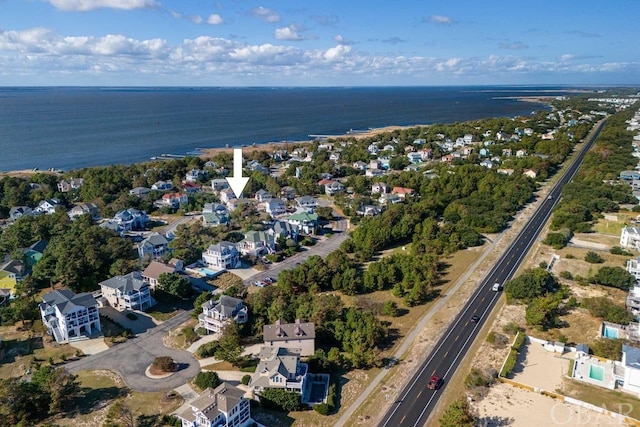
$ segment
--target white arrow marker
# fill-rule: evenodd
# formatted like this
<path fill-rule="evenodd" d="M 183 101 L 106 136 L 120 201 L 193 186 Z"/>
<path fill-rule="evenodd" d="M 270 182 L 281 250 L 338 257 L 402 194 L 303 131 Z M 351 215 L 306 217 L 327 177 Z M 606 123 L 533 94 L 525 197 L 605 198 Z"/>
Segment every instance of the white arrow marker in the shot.
<path fill-rule="evenodd" d="M 236 198 L 240 198 L 245 187 L 250 178 L 242 176 L 243 162 L 242 148 L 234 148 L 234 160 L 233 177 L 229 178 L 229 177 L 226 178 L 228 182 L 236 197 Z"/>

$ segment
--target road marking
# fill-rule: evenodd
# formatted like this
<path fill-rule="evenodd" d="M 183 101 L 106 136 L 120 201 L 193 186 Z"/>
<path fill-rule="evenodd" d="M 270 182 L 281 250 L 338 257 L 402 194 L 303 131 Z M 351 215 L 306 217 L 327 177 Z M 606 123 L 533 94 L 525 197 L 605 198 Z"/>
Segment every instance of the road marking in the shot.
<path fill-rule="evenodd" d="M 422 389 L 416 398 L 417 401 L 420 397 L 423 391 Z"/>
<path fill-rule="evenodd" d="M 436 370 L 434 368 L 434 370 L 431 375 L 431 376 L 435 375 Z"/>
<path fill-rule="evenodd" d="M 457 341 L 459 339 L 459 335 L 457 336 L 456 336 L 454 341 Z"/>
<path fill-rule="evenodd" d="M 402 424 L 404 421 L 406 417 L 406 415 L 404 416 L 403 417 L 401 420 L 400 424 Z"/>
<path fill-rule="evenodd" d="M 481 301 L 481 302 L 484 301 L 485 301 L 486 297 L 483 297 Z"/>
<path fill-rule="evenodd" d="M 447 357 L 448 354 L 448 350 L 444 355 L 443 357 Z"/>

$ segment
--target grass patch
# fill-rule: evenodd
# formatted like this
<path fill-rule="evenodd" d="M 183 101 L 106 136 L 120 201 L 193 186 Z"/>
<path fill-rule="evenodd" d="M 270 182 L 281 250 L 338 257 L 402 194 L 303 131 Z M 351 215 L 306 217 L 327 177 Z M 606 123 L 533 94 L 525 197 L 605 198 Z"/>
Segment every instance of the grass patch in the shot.
<path fill-rule="evenodd" d="M 202 367 L 202 370 L 215 371 L 223 370 L 228 371 L 240 371 L 240 368 L 238 367 L 233 366 L 230 362 L 223 361 L 221 362 L 220 362 L 208 365 Z"/>
<path fill-rule="evenodd" d="M 599 233 L 607 235 L 620 236 L 621 230 L 627 225 L 621 222 L 605 220 L 606 219 L 599 219 L 593 226 L 593 230 Z"/>
<path fill-rule="evenodd" d="M 564 380 L 562 394 L 590 403 L 596 406 L 605 408 L 614 412 L 618 412 L 636 419 L 640 419 L 640 408 L 637 397 L 626 393 L 594 386 L 573 380 Z"/>
<path fill-rule="evenodd" d="M 157 302 L 157 304 L 147 310 L 146 313 L 158 321 L 165 321 L 173 317 L 177 314 L 177 308 L 171 304 L 164 302 Z"/>

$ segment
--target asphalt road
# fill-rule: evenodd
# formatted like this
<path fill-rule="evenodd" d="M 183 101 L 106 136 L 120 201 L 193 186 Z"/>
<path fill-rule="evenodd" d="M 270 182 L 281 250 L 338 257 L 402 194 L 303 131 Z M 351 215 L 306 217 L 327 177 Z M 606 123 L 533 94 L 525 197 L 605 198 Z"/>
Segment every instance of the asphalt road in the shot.
<path fill-rule="evenodd" d="M 63 366 L 73 373 L 84 370 L 111 370 L 119 373 L 129 388 L 139 391 L 150 392 L 171 390 L 185 383 L 195 377 L 200 370 L 200 366 L 197 360 L 188 352 L 166 347 L 163 343 L 163 338 L 166 333 L 184 322 L 190 318 L 191 310 L 182 312 L 146 332 L 97 354 L 84 357 L 76 361 L 68 362 Z M 146 369 L 158 356 L 170 356 L 179 366 L 179 370 L 167 378 L 159 379 L 151 379 L 144 374 Z"/>
<path fill-rule="evenodd" d="M 445 333 L 438 342 L 434 349 L 401 392 L 398 399 L 390 408 L 379 425 L 383 427 L 411 427 L 424 426 L 436 406 L 442 392 L 447 386 L 447 379 L 451 377 L 481 329 L 484 322 L 495 305 L 501 293 L 491 290 L 494 283 L 503 284 L 511 278 L 549 218 L 552 210 L 561 194 L 562 187 L 573 178 L 583 160 L 584 155 L 592 145 L 604 124 L 602 121 L 588 137 L 586 144 L 540 206 L 511 245 L 497 262 Z M 436 391 L 427 389 L 428 380 L 434 375 L 444 379 L 443 385 Z M 477 323 L 472 321 L 473 316 L 479 316 Z"/>

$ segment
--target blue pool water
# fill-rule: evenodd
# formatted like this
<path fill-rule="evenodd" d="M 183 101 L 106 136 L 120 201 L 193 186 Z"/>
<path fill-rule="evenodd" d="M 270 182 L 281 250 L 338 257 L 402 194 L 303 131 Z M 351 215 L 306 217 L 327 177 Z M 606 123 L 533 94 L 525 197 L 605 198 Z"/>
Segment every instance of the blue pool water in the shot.
<path fill-rule="evenodd" d="M 604 368 L 600 366 L 591 364 L 593 365 L 590 366 L 589 376 L 592 380 L 593 379 L 600 381 L 604 381 Z"/>
<path fill-rule="evenodd" d="M 603 336 L 607 338 L 614 339 L 618 339 L 619 337 L 619 332 L 616 328 L 612 328 L 607 326 L 605 326 Z"/>

